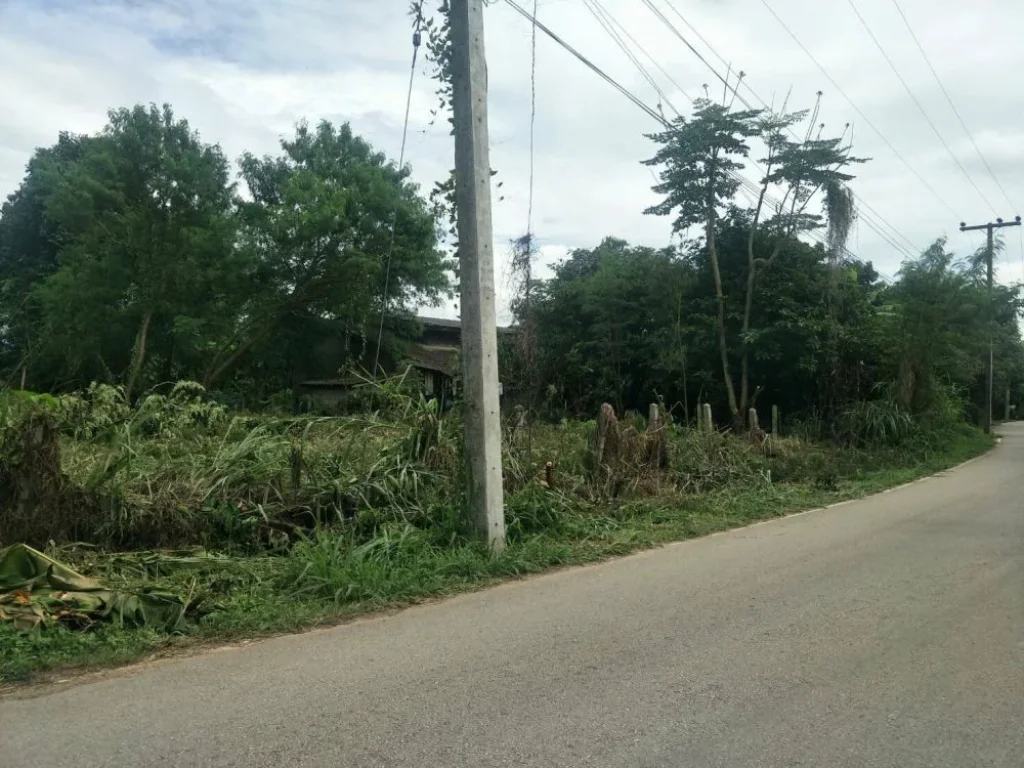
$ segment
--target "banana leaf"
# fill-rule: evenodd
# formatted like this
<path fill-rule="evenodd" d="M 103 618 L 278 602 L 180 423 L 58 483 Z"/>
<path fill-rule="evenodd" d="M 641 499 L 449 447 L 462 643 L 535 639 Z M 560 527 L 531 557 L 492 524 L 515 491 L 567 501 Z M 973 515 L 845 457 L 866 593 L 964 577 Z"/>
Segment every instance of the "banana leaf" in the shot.
<path fill-rule="evenodd" d="M 84 576 L 67 566 L 24 544 L 16 544 L 0 551 L 0 621 L 11 622 L 16 629 L 29 630 L 57 623 L 79 628 L 87 628 L 97 621 L 108 621 L 120 626 L 145 627 L 173 631 L 179 627 L 184 617 L 185 603 L 178 595 L 157 590 L 141 590 L 133 592 L 110 589 L 98 581 Z"/>

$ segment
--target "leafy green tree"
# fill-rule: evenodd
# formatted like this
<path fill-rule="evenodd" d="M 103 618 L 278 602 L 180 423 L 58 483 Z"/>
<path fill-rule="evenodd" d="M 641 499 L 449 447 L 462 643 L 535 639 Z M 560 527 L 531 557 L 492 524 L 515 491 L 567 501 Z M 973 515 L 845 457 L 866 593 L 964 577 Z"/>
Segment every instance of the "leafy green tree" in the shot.
<path fill-rule="evenodd" d="M 218 322 L 228 316 L 223 296 L 231 275 L 230 258 L 234 245 L 228 163 L 217 146 L 204 144 L 185 120 L 176 120 L 170 106 L 111 110 L 107 127 L 100 135 L 81 142 L 73 162 L 47 164 L 40 180 L 44 215 L 38 231 L 40 238 L 49 233 L 56 245 L 56 269 L 35 277 L 27 294 L 42 318 L 38 343 L 40 358 L 61 358 L 61 368 L 51 374 L 50 386 L 100 379 L 122 381 L 131 396 L 146 379 L 152 384 L 162 371 L 175 375 L 174 359 L 186 361 L 200 355 L 207 338 L 216 335 Z"/>
<path fill-rule="evenodd" d="M 18 383 L 28 373 L 27 364 L 33 362 L 32 378 L 27 381 L 34 382 L 38 373 L 44 381 L 48 367 L 40 358 L 42 318 L 40 307 L 33 299 L 32 288 L 41 280 L 55 272 L 59 266 L 60 232 L 55 223 L 46 217 L 46 201 L 52 190 L 53 183 L 69 166 L 81 158 L 87 137 L 63 133 L 55 146 L 36 150 L 28 164 L 24 181 L 18 189 L 9 196 L 0 209 L 0 366 L 9 375 L 16 375 Z"/>
<path fill-rule="evenodd" d="M 826 217 L 808 211 L 809 204 L 825 192 L 827 210 L 836 220 L 829 231 L 836 252 L 841 253 L 852 216 L 851 198 L 842 185 L 853 177 L 842 169 L 863 160 L 851 157 L 840 138 L 812 138 L 810 132 L 801 140 L 790 140 L 787 134 L 808 115 L 804 112 L 778 115 L 754 110 L 734 111 L 729 104 L 702 100 L 696 102 L 693 118 L 679 117 L 669 129 L 650 136 L 661 148 L 644 164 L 661 167 L 660 182 L 653 189 L 665 198 L 645 213 L 674 216 L 673 231 L 680 234 L 700 225 L 704 236 L 704 245 L 713 277 L 720 365 L 727 401 L 734 424 L 741 427 L 746 410 L 757 397 L 751 390 L 750 361 L 760 333 L 752 324 L 758 272 L 772 265 L 784 247 L 800 235 L 825 227 Z M 736 207 L 735 198 L 743 182 L 739 175 L 750 152 L 750 140 L 759 138 L 767 149 L 757 200 L 748 217 L 745 275 L 741 292 L 744 297 L 739 346 L 740 375 L 738 388 L 732 372 L 735 353 L 728 339 L 725 295 L 717 236 L 718 224 L 728 209 Z M 781 190 L 781 199 L 771 202 L 769 190 Z"/>
<path fill-rule="evenodd" d="M 238 201 L 241 229 L 240 247 L 249 262 L 247 291 L 249 295 L 234 331 L 212 359 L 205 379 L 209 385 L 217 384 L 254 347 L 266 348 L 296 339 L 297 332 L 327 322 L 339 336 L 375 340 L 382 310 L 401 316 L 416 305 L 434 303 L 449 292 L 449 263 L 437 248 L 437 225 L 417 186 L 409 180 L 409 168 L 400 168 L 353 133 L 348 123 L 337 127 L 324 120 L 314 130 L 300 122 L 293 140 L 282 141 L 283 153 L 279 157 L 243 155 L 240 169 L 250 197 Z M 387 258 L 394 226 L 390 263 Z"/>
<path fill-rule="evenodd" d="M 532 309 L 536 330 L 538 381 L 550 390 L 539 394 L 560 407 L 567 406 L 573 411 L 594 413 L 602 401 L 609 400 L 619 409 L 644 407 L 658 397 L 683 397 L 683 382 L 676 379 L 676 370 L 668 370 L 663 362 L 683 346 L 678 327 L 680 316 L 678 299 L 688 278 L 688 266 L 671 250 L 629 246 L 623 239 L 607 238 L 594 250 L 576 249 L 556 270 L 555 278 L 537 285 Z"/>
<path fill-rule="evenodd" d="M 990 335 L 993 340 L 994 365 L 1005 382 L 1007 372 L 1020 374 L 1024 355 L 1018 323 L 1024 304 L 1020 286 L 994 286 L 990 321 L 988 296 L 983 270 L 978 270 L 978 254 L 961 261 L 946 248 L 946 239 L 940 238 L 917 259 L 906 261 L 900 271 L 898 281 L 887 294 L 884 315 L 889 324 L 891 343 L 888 359 L 890 375 L 896 386 L 895 396 L 902 406 L 920 413 L 933 410 L 941 405 L 950 388 L 968 395 L 975 408 L 979 410 L 984 401 L 984 385 Z"/>
<path fill-rule="evenodd" d="M 550 387 L 554 405 L 589 414 L 605 399 L 622 409 L 642 410 L 659 397 L 679 415 L 691 416 L 695 402 L 725 399 L 716 329 L 719 305 L 723 310 L 727 345 L 738 349 L 744 326 L 750 211 L 732 207 L 718 223 L 715 236 L 723 298 L 720 303 L 714 288 L 715 279 L 703 242 L 692 242 L 678 249 L 655 249 L 630 246 L 622 240 L 606 237 L 596 249 L 576 249 L 535 292 L 538 383 Z M 750 324 L 759 334 L 749 358 L 750 377 L 762 383 L 751 399 L 762 396 L 792 415 L 828 408 L 824 393 L 834 391 L 840 398 L 854 398 L 869 392 L 877 379 L 887 374 L 876 361 L 881 328 L 875 316 L 880 284 L 871 266 L 847 259 L 836 267 L 823 246 L 812 246 L 794 237 L 780 244 L 762 231 L 755 239 L 755 249 L 779 248 L 772 267 L 756 283 Z M 829 351 L 835 337 L 841 365 L 837 367 Z M 830 306 L 829 291 L 837 297 L 838 313 Z M 825 384 L 841 375 L 841 380 L 828 391 Z"/>

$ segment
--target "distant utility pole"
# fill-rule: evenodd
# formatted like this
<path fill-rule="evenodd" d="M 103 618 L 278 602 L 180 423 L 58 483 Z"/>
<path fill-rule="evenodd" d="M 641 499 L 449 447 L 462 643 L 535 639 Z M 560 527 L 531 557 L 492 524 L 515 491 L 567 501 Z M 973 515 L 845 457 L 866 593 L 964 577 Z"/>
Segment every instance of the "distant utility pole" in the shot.
<path fill-rule="evenodd" d="M 990 434 L 992 425 L 994 365 L 993 345 L 994 341 L 993 273 L 994 247 L 994 230 L 1002 227 L 1021 226 L 1021 216 L 1017 215 L 1013 222 L 1005 222 L 1000 217 L 994 222 L 979 225 L 967 226 L 964 222 L 960 223 L 960 232 L 987 230 L 987 247 L 986 251 L 987 275 L 989 340 L 988 361 L 986 379 L 986 404 L 983 422 L 984 431 Z"/>
<path fill-rule="evenodd" d="M 459 241 L 461 321 L 469 511 L 476 530 L 495 552 L 505 548 L 498 365 L 492 230 L 487 99 L 487 75 L 484 41 L 483 0 L 450 0 L 452 97 L 455 143 L 457 224 Z"/>

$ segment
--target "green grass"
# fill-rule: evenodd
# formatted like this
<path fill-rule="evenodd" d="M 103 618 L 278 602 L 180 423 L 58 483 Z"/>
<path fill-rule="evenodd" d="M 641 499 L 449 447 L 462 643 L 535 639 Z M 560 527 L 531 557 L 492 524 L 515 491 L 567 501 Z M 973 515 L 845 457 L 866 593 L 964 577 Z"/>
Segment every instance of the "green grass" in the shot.
<path fill-rule="evenodd" d="M 854 450 L 784 441 L 769 458 L 737 438 L 681 432 L 673 436 L 673 465 L 656 484 L 644 477 L 612 499 L 586 482 L 584 425 L 564 424 L 537 436 L 538 452 L 558 459 L 557 491 L 524 481 L 507 499 L 509 547 L 496 557 L 462 535 L 458 506 L 433 474 L 438 461 L 452 461 L 437 423 L 426 425 L 431 441 L 411 440 L 408 432 L 397 436 L 403 451 L 416 453 L 416 460 L 405 473 L 381 473 L 374 482 L 382 486 L 350 521 L 328 521 L 294 538 L 290 546 L 255 550 L 221 539 L 232 559 L 199 567 L 155 571 L 130 552 L 119 557 L 93 547 L 59 547 L 54 554 L 115 586 L 154 585 L 192 595 L 200 609 L 182 632 L 174 635 L 104 626 L 83 633 L 53 627 L 36 633 L 18 633 L 0 624 L 0 681 L 28 680 L 48 671 L 108 666 L 202 644 L 290 632 L 343 620 L 354 615 L 464 591 L 562 566 L 586 563 L 861 496 L 919 478 L 976 456 L 991 446 L 991 439 L 970 428 L 946 429 L 900 447 Z M 283 472 L 288 454 L 276 443 L 276 465 L 263 459 L 260 483 Z M 182 466 L 212 466 L 218 459 L 192 456 Z M 174 483 L 174 474 L 165 465 L 160 476 Z M 321 461 L 336 461 L 321 444 Z M 187 488 L 194 488 L 195 475 L 185 474 Z M 362 477 L 363 490 L 373 487 Z M 83 461 L 80 448 L 73 461 Z"/>

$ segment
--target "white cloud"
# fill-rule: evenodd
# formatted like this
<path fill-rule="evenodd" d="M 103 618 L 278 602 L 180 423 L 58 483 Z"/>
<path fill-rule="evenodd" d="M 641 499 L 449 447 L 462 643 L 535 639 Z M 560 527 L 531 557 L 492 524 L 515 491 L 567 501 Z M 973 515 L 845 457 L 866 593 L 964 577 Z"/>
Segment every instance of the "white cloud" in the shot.
<path fill-rule="evenodd" d="M 0 114 L 0 194 L 16 188 L 33 147 L 54 143 L 58 130 L 95 131 L 104 125 L 106 109 L 138 102 L 170 102 L 210 141 L 219 142 L 228 154 L 273 152 L 298 118 L 345 120 L 383 151 L 398 156 L 411 45 L 411 31 L 405 2 L 310 0 L 173 0 L 159 4 L 141 0 L 8 0 L 0 3 L 0 93 L 7 108 Z M 822 118 L 832 132 L 853 123 L 857 153 L 875 158 L 853 183 L 857 194 L 919 248 L 943 233 L 960 252 L 976 247 L 978 238 L 956 231 L 961 218 L 971 223 L 1016 215 L 982 165 L 889 0 L 859 0 L 856 4 L 958 158 L 997 210 L 992 213 L 955 165 L 846 4 L 771 0 L 771 4 L 872 122 L 953 210 L 949 210 L 900 162 L 759 3 L 671 1 L 760 96 L 779 103 L 791 88 L 790 107 L 811 106 L 816 91 L 823 90 Z M 541 34 L 538 40 L 534 226 L 546 262 L 574 247 L 594 245 L 607 234 L 654 246 L 668 242 L 670 222 L 641 214 L 653 199 L 651 170 L 639 164 L 654 148 L 642 135 L 657 128 L 650 119 Z M 1014 203 L 1024 202 L 1024 128 L 1019 121 L 1024 99 L 1005 79 L 1024 63 L 1014 30 L 1024 21 L 1024 6 L 1012 0 L 945 5 L 939 14 L 932 0 L 902 0 L 902 6 L 978 143 Z M 525 230 L 529 167 L 529 25 L 500 0 L 487 8 L 492 157 L 502 188 L 495 190 L 495 254 L 506 255 L 508 241 Z M 541 0 L 539 18 L 651 105 L 659 99 L 580 2 Z M 639 0 L 603 0 L 603 4 L 690 95 L 707 83 L 718 88 L 714 77 Z M 407 158 L 425 189 L 452 166 L 451 141 L 444 118 L 429 126 L 436 100 L 422 60 L 414 91 Z M 861 221 L 851 246 L 888 275 L 897 271 L 901 257 Z M 1000 279 L 1021 278 L 1018 237 L 1011 233 Z M 665 0 L 654 0 L 718 69 L 722 64 L 682 24 Z M 689 103 L 677 92 L 669 95 L 680 110 Z"/>

